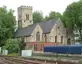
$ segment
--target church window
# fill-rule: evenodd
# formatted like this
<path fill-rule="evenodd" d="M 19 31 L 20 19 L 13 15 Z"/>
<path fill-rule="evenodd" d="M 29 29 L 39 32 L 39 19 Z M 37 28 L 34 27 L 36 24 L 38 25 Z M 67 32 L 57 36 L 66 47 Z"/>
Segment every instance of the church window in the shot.
<path fill-rule="evenodd" d="M 67 40 L 67 44 L 70 45 L 71 43 L 71 39 L 69 37 Z"/>
<path fill-rule="evenodd" d="M 40 41 L 40 32 L 37 32 L 36 35 L 36 41 Z"/>
<path fill-rule="evenodd" d="M 57 43 L 57 36 L 55 36 L 55 43 Z"/>
<path fill-rule="evenodd" d="M 61 36 L 61 43 L 63 43 L 63 36 Z"/>
<path fill-rule="evenodd" d="M 32 21 L 33 20 L 30 20 L 30 24 Z"/>
<path fill-rule="evenodd" d="M 47 35 L 45 33 L 45 42 L 47 42 Z"/>
<path fill-rule="evenodd" d="M 25 20 L 24 21 L 25 23 Z"/>
<path fill-rule="evenodd" d="M 42 39 L 44 42 L 44 34 L 42 34 Z"/>
<path fill-rule="evenodd" d="M 59 26 L 58 29 L 60 28 Z"/>
<path fill-rule="evenodd" d="M 29 14 L 26 14 L 26 20 L 29 20 Z"/>

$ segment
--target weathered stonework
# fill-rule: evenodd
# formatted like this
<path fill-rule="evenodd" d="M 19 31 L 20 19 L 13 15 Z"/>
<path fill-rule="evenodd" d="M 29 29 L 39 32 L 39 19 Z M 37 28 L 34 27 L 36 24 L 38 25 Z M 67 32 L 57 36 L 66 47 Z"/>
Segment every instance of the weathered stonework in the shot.
<path fill-rule="evenodd" d="M 28 26 L 29 25 L 33 24 L 32 11 L 32 7 L 28 6 L 21 6 L 19 7 L 18 8 L 18 21 L 19 23 L 18 24 L 19 28 L 23 28 Z M 27 17 L 28 15 L 28 19 Z M 20 26 L 19 27 L 19 25 L 20 25 Z"/>
<path fill-rule="evenodd" d="M 40 32 L 40 41 L 38 42 L 42 42 L 43 41 L 42 38 L 42 34 L 43 32 L 40 26 L 39 27 L 39 23 L 33 31 L 31 35 L 32 36 L 27 37 L 25 36 L 24 40 L 25 38 L 24 42 L 36 42 L 36 33 L 39 32 Z"/>
<path fill-rule="evenodd" d="M 52 45 L 50 46 L 55 45 L 61 44 L 62 45 L 66 45 L 67 43 L 66 29 L 65 29 L 63 24 L 60 20 L 56 20 L 58 21 L 51 26 L 53 26 L 50 31 L 51 32 L 47 33 L 43 32 L 43 30 L 40 24 L 38 23 L 35 24 L 36 27 L 33 29 L 32 34 L 30 31 L 31 34 L 27 36 L 24 35 L 23 38 L 24 36 L 24 43 L 28 44 L 25 46 L 25 49 L 29 49 L 31 46 L 33 51 L 34 49 L 34 44 L 32 47 L 32 45 L 34 41 L 36 45 L 39 45 L 35 47 L 38 47 L 36 48 L 40 47 L 39 50 L 40 50 L 44 49 L 41 47 L 44 47 L 46 45 Z M 17 28 L 25 28 L 26 27 L 27 29 L 28 25 L 30 28 L 29 24 L 30 25 L 32 26 L 33 22 L 32 13 L 32 7 L 28 6 L 20 6 L 18 9 L 18 25 L 19 27 Z M 37 39 L 37 34 L 39 31 L 39 37 L 40 35 L 39 39 L 40 38 L 38 42 Z M 26 35 L 30 30 L 25 30 L 26 31 Z M 56 38 L 57 35 L 57 40 Z M 45 25 L 46 27 L 46 24 Z"/>

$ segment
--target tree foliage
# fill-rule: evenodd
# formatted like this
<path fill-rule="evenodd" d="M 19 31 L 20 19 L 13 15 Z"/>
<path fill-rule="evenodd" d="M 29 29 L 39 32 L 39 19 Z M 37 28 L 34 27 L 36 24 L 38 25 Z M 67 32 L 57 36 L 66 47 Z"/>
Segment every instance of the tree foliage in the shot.
<path fill-rule="evenodd" d="M 49 14 L 49 16 L 45 16 L 43 19 L 43 15 L 42 12 L 36 11 L 33 13 L 33 21 L 34 23 L 38 23 L 44 21 L 46 21 L 54 19 L 61 18 L 61 14 L 59 12 L 51 11 Z"/>
<path fill-rule="evenodd" d="M 66 26 L 67 27 L 73 30 L 77 29 L 75 28 L 79 29 L 80 34 L 81 36 L 82 24 L 82 1 L 77 1 L 79 2 L 74 2 L 68 6 L 67 7 L 63 15 L 63 20 Z"/>
<path fill-rule="evenodd" d="M 49 14 L 49 16 L 47 16 L 43 19 L 47 21 L 47 20 L 58 19 L 56 18 L 61 18 L 61 14 L 59 12 L 51 11 Z"/>
<path fill-rule="evenodd" d="M 6 44 L 5 42 L 5 46 L 3 46 L 3 48 L 8 50 L 9 52 L 10 53 L 14 53 L 12 52 L 17 53 L 19 49 L 19 42 L 21 42 L 16 39 L 7 39 Z"/>
<path fill-rule="evenodd" d="M 13 15 L 14 11 L 12 9 L 8 10 L 7 10 L 6 6 L 2 6 L 4 7 L 0 7 L 0 46 L 2 46 L 6 43 L 3 43 L 9 38 L 13 37 L 13 35 L 15 27 L 15 23 L 16 21 L 14 16 Z"/>
<path fill-rule="evenodd" d="M 43 16 L 42 12 L 36 11 L 34 12 L 33 13 L 33 22 L 35 23 L 43 21 Z"/>
<path fill-rule="evenodd" d="M 3 45 L 3 49 L 7 49 L 9 52 L 10 53 L 21 53 L 21 49 L 22 51 L 24 48 L 24 43 L 22 39 L 14 39 L 8 38 L 10 39 L 7 39 L 4 46 Z"/>

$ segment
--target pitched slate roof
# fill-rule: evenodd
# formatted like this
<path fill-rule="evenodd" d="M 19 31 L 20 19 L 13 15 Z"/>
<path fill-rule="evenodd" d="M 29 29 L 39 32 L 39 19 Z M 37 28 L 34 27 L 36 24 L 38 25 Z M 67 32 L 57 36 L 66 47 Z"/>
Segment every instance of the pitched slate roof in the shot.
<path fill-rule="evenodd" d="M 28 36 L 30 36 L 37 24 L 38 23 L 31 25 L 28 26 L 28 27 L 16 29 L 18 30 L 15 32 L 15 37 Z"/>
<path fill-rule="evenodd" d="M 30 36 L 34 29 L 37 25 L 38 24 L 39 24 L 43 31 L 43 33 L 49 33 L 58 20 L 58 19 L 55 20 L 45 21 L 38 23 L 33 24 L 27 27 L 18 29 L 17 30 L 15 33 L 15 37 L 28 36 Z"/>
<path fill-rule="evenodd" d="M 41 27 L 43 31 L 43 33 L 49 33 L 57 21 L 57 18 L 56 20 L 52 20 L 39 23 L 39 24 Z"/>

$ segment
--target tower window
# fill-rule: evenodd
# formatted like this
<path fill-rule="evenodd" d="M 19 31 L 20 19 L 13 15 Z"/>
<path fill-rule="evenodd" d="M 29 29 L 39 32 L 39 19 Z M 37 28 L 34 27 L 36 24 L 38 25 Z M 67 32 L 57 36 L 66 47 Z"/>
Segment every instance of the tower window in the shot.
<path fill-rule="evenodd" d="M 26 14 L 26 20 L 29 20 L 29 14 Z"/>

